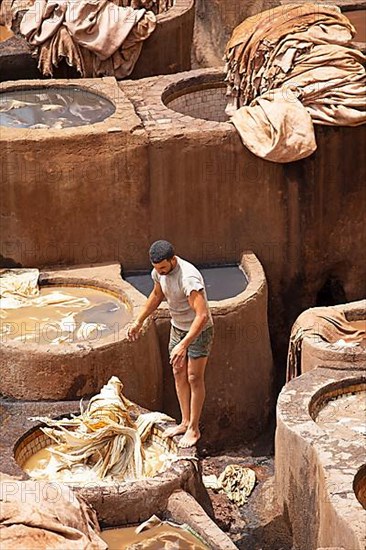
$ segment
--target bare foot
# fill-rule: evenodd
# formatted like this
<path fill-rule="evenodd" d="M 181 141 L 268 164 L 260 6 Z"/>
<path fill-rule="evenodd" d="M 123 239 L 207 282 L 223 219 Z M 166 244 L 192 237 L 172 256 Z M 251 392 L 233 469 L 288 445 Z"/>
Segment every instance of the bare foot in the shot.
<path fill-rule="evenodd" d="M 185 434 L 187 430 L 188 426 L 182 423 L 178 425 L 168 428 L 163 432 L 162 437 L 164 438 L 173 437 L 179 435 Z"/>
<path fill-rule="evenodd" d="M 200 432 L 197 428 L 197 430 L 191 429 L 187 429 L 184 436 L 181 439 L 177 445 L 181 448 L 188 448 L 194 446 L 200 438 L 201 436 Z"/>

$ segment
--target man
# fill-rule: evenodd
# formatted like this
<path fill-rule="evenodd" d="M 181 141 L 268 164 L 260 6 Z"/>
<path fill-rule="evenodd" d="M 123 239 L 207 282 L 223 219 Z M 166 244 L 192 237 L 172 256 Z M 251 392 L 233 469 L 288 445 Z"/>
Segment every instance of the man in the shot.
<path fill-rule="evenodd" d="M 175 255 L 174 248 L 169 242 L 161 240 L 152 244 L 149 251 L 150 259 L 154 268 L 151 275 L 154 282 L 154 287 L 143 310 L 128 330 L 128 337 L 133 341 L 137 339 L 146 318 L 156 310 L 165 297 L 171 316 L 171 328 L 169 346 L 170 362 L 173 369 L 176 390 L 181 412 L 182 419 L 179 425 L 165 431 L 165 437 L 172 437 L 176 435 L 184 434 L 179 443 L 181 447 L 187 448 L 196 444 L 200 437 L 199 422 L 205 397 L 204 374 L 213 339 L 213 323 L 209 308 L 203 279 L 201 273 L 190 263 Z"/>

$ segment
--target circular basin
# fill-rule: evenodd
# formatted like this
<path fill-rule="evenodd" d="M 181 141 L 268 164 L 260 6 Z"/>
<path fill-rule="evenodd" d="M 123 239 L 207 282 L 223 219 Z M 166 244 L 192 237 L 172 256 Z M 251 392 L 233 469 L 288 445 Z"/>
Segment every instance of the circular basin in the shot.
<path fill-rule="evenodd" d="M 93 395 L 113 376 L 117 376 L 125 382 L 127 398 L 139 400 L 142 406 L 158 410 L 161 406 L 162 389 L 161 384 L 161 361 L 153 322 L 147 322 L 142 335 L 136 343 L 130 343 L 127 334 L 128 321 L 135 317 L 142 304 L 134 289 L 115 275 L 114 270 L 105 267 L 106 273 L 117 279 L 92 279 L 93 274 L 100 272 L 95 268 L 79 269 L 79 274 L 72 279 L 72 270 L 65 270 L 65 275 L 55 275 L 55 280 L 51 284 L 52 272 L 47 273 L 47 281 L 40 285 L 41 292 L 39 297 L 35 297 L 30 307 L 9 310 L 2 309 L 0 324 L 1 333 L 0 368 L 4 374 L 0 379 L 0 393 L 7 397 L 29 401 L 48 400 L 60 401 L 77 399 Z M 42 302 L 50 299 L 55 302 L 47 305 Z"/>
<path fill-rule="evenodd" d="M 46 286 L 40 288 L 39 296 L 35 297 L 23 307 L 9 308 L 2 304 L 0 316 L 0 333 L 2 342 L 11 341 L 26 345 L 28 343 L 54 346 L 75 343 L 103 341 L 105 343 L 114 341 L 124 327 L 132 318 L 132 310 L 127 302 L 123 302 L 114 295 L 94 288 Z"/>
<path fill-rule="evenodd" d="M 170 85 L 163 95 L 162 99 L 165 106 L 179 113 L 200 119 L 219 122 L 225 122 L 229 120 L 229 116 L 225 112 L 227 102 L 226 93 L 227 88 L 224 82 L 220 81 L 216 82 L 200 82 L 198 78 L 196 83 L 193 78 L 191 83 L 187 83 L 185 87 Z"/>
<path fill-rule="evenodd" d="M 179 449 L 175 441 L 161 436 L 167 424 L 162 423 L 155 425 L 147 444 L 152 444 L 165 455 L 177 455 L 176 461 L 166 463 L 166 468 L 153 476 L 133 481 L 121 481 L 117 480 L 109 481 L 100 480 L 76 481 L 63 480 L 62 482 L 78 492 L 93 506 L 97 513 L 100 523 L 105 527 L 139 523 L 148 519 L 154 514 L 161 514 L 165 509 L 169 497 L 175 491 L 186 488 L 194 495 L 207 495 L 204 491 L 200 477 L 192 461 L 195 460 L 195 449 Z M 18 432 L 18 438 L 12 446 L 12 461 L 16 467 L 18 476 L 23 472 L 25 476 L 29 477 L 23 469 L 32 457 L 40 453 L 52 442 L 47 435 L 41 431 L 42 424 L 38 423 L 34 424 L 35 420 L 31 419 L 34 427 L 25 431 L 19 438 L 19 414 L 17 419 L 13 418 Z M 25 408 L 28 412 L 22 411 L 20 416 L 26 414 L 29 420 L 30 403 L 26 403 Z M 6 456 L 4 470 L 11 466 L 14 472 L 14 466 L 9 465 L 9 456 Z M 77 412 L 77 403 L 73 402 L 71 411 Z M 58 480 L 50 481 L 57 486 Z M 52 416 L 53 404 L 49 408 Z M 62 418 L 70 415 L 65 413 Z M 15 437 L 13 432 L 10 440 Z"/>
<path fill-rule="evenodd" d="M 315 420 L 319 427 L 331 434 L 343 439 L 353 441 L 357 439 L 366 440 L 366 390 L 359 390 L 359 391 L 344 393 L 337 395 L 324 402 L 322 407 L 317 414 Z"/>
<path fill-rule="evenodd" d="M 0 125 L 15 128 L 26 128 L 35 129 L 76 127 L 88 125 L 103 121 L 115 112 L 115 107 L 112 102 L 101 96 L 81 88 L 73 87 L 43 87 L 38 88 L 10 90 L 0 94 Z"/>

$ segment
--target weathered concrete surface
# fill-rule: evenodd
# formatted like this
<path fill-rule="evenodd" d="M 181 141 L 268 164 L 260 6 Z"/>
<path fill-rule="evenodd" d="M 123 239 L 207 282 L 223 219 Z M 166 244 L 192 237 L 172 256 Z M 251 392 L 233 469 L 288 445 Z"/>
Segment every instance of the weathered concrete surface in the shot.
<path fill-rule="evenodd" d="M 364 341 L 357 346 L 353 347 L 338 346 L 334 343 L 332 344 L 327 343 L 318 338 L 305 336 L 302 343 L 301 358 L 301 372 L 305 373 L 312 370 L 320 365 L 323 367 L 339 368 L 343 370 L 355 370 L 357 369 L 366 370 L 366 346 Z M 364 320 L 366 324 L 366 299 L 351 303 L 337 306 L 335 306 L 336 309 L 345 313 L 347 320 L 352 321 Z M 316 307 L 314 311 L 316 314 Z"/>
<path fill-rule="evenodd" d="M 82 487 L 74 485 L 73 489 L 84 497 L 87 501 L 96 510 L 100 524 L 104 527 L 138 523 L 146 520 L 154 514 L 163 514 L 167 507 L 168 500 L 172 493 L 181 489 L 190 493 L 201 505 L 207 514 L 212 515 L 212 507 L 206 490 L 202 483 L 200 471 L 189 457 L 196 457 L 195 447 L 190 449 L 177 449 L 177 454 L 182 457 L 169 468 L 153 478 L 132 482 L 123 482 L 108 486 L 102 483 L 98 485 L 89 483 Z M 0 449 L 2 458 L 1 471 L 18 479 L 29 479 L 27 475 L 20 467 L 16 461 L 15 456 L 17 445 L 28 435 L 30 430 L 36 430 L 40 422 L 31 418 L 36 416 L 56 418 L 73 413 L 77 414 L 80 409 L 80 405 L 78 401 L 58 402 L 31 402 L 16 403 L 0 400 L 0 411 L 4 420 L 0 427 Z M 161 432 L 164 428 L 164 423 L 156 427 Z"/>
<path fill-rule="evenodd" d="M 300 550 L 323 547 L 342 547 L 346 550 L 363 550 L 365 546 L 365 532 L 366 512 L 356 498 L 353 486 L 355 475 L 366 459 L 361 435 L 349 441 L 338 437 L 336 432 L 324 431 L 315 421 L 319 410 L 330 397 L 354 391 L 363 391 L 366 386 L 366 372 L 348 370 L 345 378 L 345 371 L 322 368 L 318 368 L 291 381 L 282 391 L 279 397 L 277 409 L 277 426 L 275 443 L 276 477 L 276 490 L 279 502 L 292 527 L 294 547 Z"/>
<path fill-rule="evenodd" d="M 240 441 L 253 439 L 265 428 L 270 414 L 273 396 L 273 363 L 268 329 L 267 312 L 267 285 L 263 270 L 255 255 L 249 252 L 242 255 L 241 264 L 249 282 L 244 292 L 230 299 L 209 303 L 213 317 L 215 334 L 213 347 L 206 370 L 206 383 L 207 395 L 202 417 L 203 432 L 202 443 L 207 449 L 217 450 Z M 159 309 L 155 320 L 158 332 L 163 366 L 164 404 L 164 411 L 180 420 L 180 413 L 174 385 L 174 379 L 168 355 L 168 344 L 170 328 L 170 316 L 167 306 L 164 301 Z"/>
<path fill-rule="evenodd" d="M 168 501 L 166 514 L 173 520 L 190 525 L 210 546 L 211 550 L 234 550 L 237 548 L 233 543 L 206 514 L 202 508 L 191 495 L 183 491 L 172 493 Z"/>
<path fill-rule="evenodd" d="M 162 74 L 169 74 L 191 69 L 191 49 L 194 25 L 195 0 L 175 0 L 175 5 L 166 12 L 157 15 L 157 25 L 153 34 L 144 42 L 141 53 L 130 78 L 140 78 Z M 17 34 L 5 41 L 0 42 L 0 81 L 39 78 L 44 78 L 37 67 L 37 59 L 31 56 L 32 50 L 26 41 L 18 32 L 21 16 L 19 16 L 15 26 Z M 54 71 L 54 78 L 80 78 L 79 74 L 75 68 L 68 66 L 66 62 L 62 62 Z"/>
<path fill-rule="evenodd" d="M 144 326 L 144 332 L 137 343 L 128 342 L 126 327 L 115 333 L 115 340 L 105 343 L 99 339 L 81 344 L 75 342 L 57 346 L 44 344 L 10 341 L 2 342 L 0 349 L 0 366 L 3 374 L 0 379 L 0 393 L 17 399 L 32 400 L 69 400 L 95 395 L 112 376 L 118 376 L 124 385 L 124 392 L 127 397 L 145 407 L 155 410 L 161 409 L 163 397 L 162 380 L 162 367 L 155 325 L 149 320 Z M 55 285 L 90 286 L 111 292 L 129 305 L 133 315 L 144 306 L 146 298 L 120 277 L 121 268 L 119 264 L 100 266 L 93 266 L 41 272 L 40 284 Z"/>

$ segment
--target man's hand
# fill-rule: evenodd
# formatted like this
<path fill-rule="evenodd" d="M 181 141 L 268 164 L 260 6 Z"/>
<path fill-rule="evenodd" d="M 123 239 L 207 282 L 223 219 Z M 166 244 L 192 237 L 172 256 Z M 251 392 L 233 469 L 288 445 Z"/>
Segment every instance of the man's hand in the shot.
<path fill-rule="evenodd" d="M 182 368 L 184 365 L 186 359 L 187 351 L 187 345 L 183 342 L 181 341 L 174 347 L 170 355 L 170 362 L 174 369 L 175 368 Z"/>
<path fill-rule="evenodd" d="M 136 320 L 128 327 L 127 332 L 128 339 L 133 342 L 134 341 L 135 341 L 139 338 L 143 323 L 137 320 Z"/>

